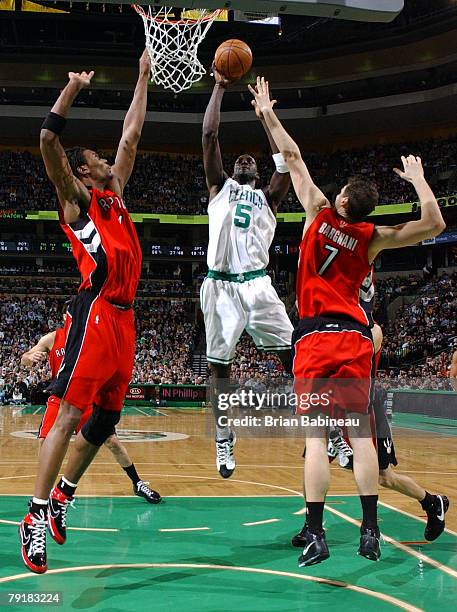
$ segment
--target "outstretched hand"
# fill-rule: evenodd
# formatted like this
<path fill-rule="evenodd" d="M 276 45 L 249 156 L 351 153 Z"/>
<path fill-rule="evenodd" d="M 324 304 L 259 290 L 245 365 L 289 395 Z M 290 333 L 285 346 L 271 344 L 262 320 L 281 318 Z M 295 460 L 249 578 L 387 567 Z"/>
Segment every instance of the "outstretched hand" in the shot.
<path fill-rule="evenodd" d="M 255 88 L 248 84 L 248 89 L 254 97 L 252 104 L 259 118 L 263 118 L 264 113 L 273 109 L 277 101 L 271 99 L 269 88 L 269 82 L 263 77 L 257 77 L 257 82 Z"/>
<path fill-rule="evenodd" d="M 139 60 L 140 74 L 144 76 L 148 76 L 149 77 L 151 70 L 151 61 L 149 53 L 147 49 L 145 48 Z"/>
<path fill-rule="evenodd" d="M 233 82 L 230 80 L 219 72 L 218 71 L 216 67 L 214 61 L 211 67 L 211 72 L 215 79 L 216 83 L 224 88 L 226 88 Z"/>
<path fill-rule="evenodd" d="M 95 73 L 93 70 L 88 73 L 84 71 L 80 73 L 70 72 L 69 71 L 68 76 L 70 83 L 76 83 L 81 89 L 89 87 L 91 83 L 91 80 Z"/>
<path fill-rule="evenodd" d="M 420 157 L 416 157 L 412 155 L 407 156 L 409 157 L 402 156 L 401 158 L 403 165 L 404 169 L 394 168 L 394 172 L 401 178 L 406 181 L 411 183 L 415 180 L 419 179 L 424 177 L 424 172 L 421 159 Z"/>

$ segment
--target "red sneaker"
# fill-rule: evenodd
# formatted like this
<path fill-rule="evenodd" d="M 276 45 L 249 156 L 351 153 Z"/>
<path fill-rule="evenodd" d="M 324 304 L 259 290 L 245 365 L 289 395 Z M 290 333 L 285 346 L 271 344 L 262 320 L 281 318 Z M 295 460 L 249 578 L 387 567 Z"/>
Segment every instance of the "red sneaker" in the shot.
<path fill-rule="evenodd" d="M 50 495 L 48 503 L 48 529 L 54 541 L 60 545 L 64 544 L 66 540 L 66 522 L 67 506 L 72 504 L 74 498 L 66 495 L 56 487 L 54 487 Z"/>
<path fill-rule="evenodd" d="M 45 573 L 48 568 L 46 550 L 46 531 L 47 523 L 45 510 L 44 509 L 37 513 L 29 512 L 20 523 L 19 530 L 19 537 L 21 544 L 21 552 L 22 558 L 26 566 L 33 572 L 39 574 Z"/>

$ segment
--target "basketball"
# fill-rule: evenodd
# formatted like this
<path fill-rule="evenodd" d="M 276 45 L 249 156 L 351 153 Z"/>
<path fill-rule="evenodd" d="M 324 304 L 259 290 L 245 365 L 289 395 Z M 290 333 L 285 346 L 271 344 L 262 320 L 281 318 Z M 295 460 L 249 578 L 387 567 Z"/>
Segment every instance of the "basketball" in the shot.
<path fill-rule="evenodd" d="M 243 41 L 235 39 L 230 39 L 221 44 L 216 51 L 215 58 L 215 66 L 218 72 L 230 80 L 238 80 L 248 73 L 252 66 L 253 58 L 252 52 L 249 46 Z"/>

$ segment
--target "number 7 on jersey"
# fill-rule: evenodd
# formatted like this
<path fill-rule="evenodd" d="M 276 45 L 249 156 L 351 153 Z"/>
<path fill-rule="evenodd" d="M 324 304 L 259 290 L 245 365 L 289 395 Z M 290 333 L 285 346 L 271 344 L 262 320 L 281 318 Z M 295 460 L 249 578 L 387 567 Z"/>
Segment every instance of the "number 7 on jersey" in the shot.
<path fill-rule="evenodd" d="M 319 275 L 322 276 L 325 274 L 335 259 L 338 255 L 340 251 L 339 249 L 330 245 L 326 244 L 324 247 L 329 253 L 320 268 L 318 272 Z"/>

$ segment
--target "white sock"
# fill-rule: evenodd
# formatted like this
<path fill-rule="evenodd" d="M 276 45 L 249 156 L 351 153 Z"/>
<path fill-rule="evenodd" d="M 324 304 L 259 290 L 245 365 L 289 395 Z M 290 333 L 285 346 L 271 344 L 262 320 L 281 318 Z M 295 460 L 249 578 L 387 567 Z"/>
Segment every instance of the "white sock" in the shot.
<path fill-rule="evenodd" d="M 33 503 L 41 505 L 46 505 L 48 504 L 48 500 L 44 500 L 34 497 L 33 496 L 32 501 Z"/>
<path fill-rule="evenodd" d="M 231 431 L 229 427 L 228 426 L 224 427 L 222 427 L 216 426 L 216 439 L 218 440 L 222 440 L 229 439 Z"/>
<path fill-rule="evenodd" d="M 62 477 L 62 481 L 67 485 L 71 487 L 76 488 L 78 485 L 74 483 L 73 483 L 68 480 L 63 476 Z"/>

